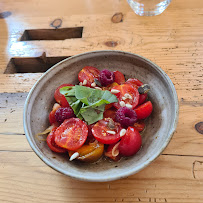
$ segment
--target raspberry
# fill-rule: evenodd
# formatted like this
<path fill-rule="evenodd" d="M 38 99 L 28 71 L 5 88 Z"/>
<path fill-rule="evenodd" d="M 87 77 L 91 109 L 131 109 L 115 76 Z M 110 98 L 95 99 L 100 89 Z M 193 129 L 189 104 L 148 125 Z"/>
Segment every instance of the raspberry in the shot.
<path fill-rule="evenodd" d="M 70 107 L 62 107 L 58 109 L 55 114 L 55 119 L 56 117 L 57 122 L 61 123 L 66 119 L 70 118 L 75 117 L 75 115 L 73 109 Z"/>
<path fill-rule="evenodd" d="M 116 121 L 120 123 L 124 128 L 128 128 L 126 127 L 131 126 L 137 121 L 137 115 L 135 111 L 126 107 L 121 107 L 121 109 L 120 107 L 116 113 Z"/>
<path fill-rule="evenodd" d="M 110 71 L 106 69 L 105 69 L 101 71 L 99 76 L 100 80 L 102 86 L 106 86 L 114 82 L 115 77 L 113 72 Z"/>

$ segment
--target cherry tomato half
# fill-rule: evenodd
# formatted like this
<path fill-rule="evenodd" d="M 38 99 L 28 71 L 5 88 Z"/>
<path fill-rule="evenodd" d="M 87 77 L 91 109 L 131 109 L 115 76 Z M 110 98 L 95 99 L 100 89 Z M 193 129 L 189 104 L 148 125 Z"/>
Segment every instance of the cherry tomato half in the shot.
<path fill-rule="evenodd" d="M 114 83 L 107 85 L 109 86 L 103 87 L 102 86 L 102 90 L 109 90 L 110 91 L 114 86 L 118 86 L 119 84 L 115 82 L 112 82 Z"/>
<path fill-rule="evenodd" d="M 95 124 L 92 124 L 87 126 L 88 128 L 88 136 L 86 140 L 85 144 L 89 144 L 91 142 L 92 144 L 95 140 L 95 139 L 92 133 L 92 129 L 94 125 Z"/>
<path fill-rule="evenodd" d="M 104 111 L 103 116 L 105 118 L 112 118 L 115 122 L 116 113 L 116 109 L 114 108 L 110 108 L 112 109 L 108 109 Z"/>
<path fill-rule="evenodd" d="M 49 121 L 51 125 L 55 123 L 57 123 L 55 116 L 55 112 L 60 108 L 62 107 L 57 103 L 55 103 L 52 110 L 49 115 Z"/>
<path fill-rule="evenodd" d="M 71 84 L 63 84 L 61 85 L 55 90 L 54 97 L 57 103 L 58 103 L 63 107 L 68 107 L 69 105 L 68 101 L 66 100 L 65 96 L 60 93 L 60 88 L 68 86 L 74 86 Z"/>
<path fill-rule="evenodd" d="M 100 142 L 104 144 L 112 144 L 118 142 L 120 139 L 120 131 L 122 128 L 120 124 L 120 123 L 115 122 L 111 119 L 110 118 L 106 118 L 102 120 L 100 120 L 93 126 L 92 131 L 94 137 Z M 114 132 L 115 134 L 111 133 Z M 113 126 L 112 124 L 113 121 Z"/>
<path fill-rule="evenodd" d="M 124 84 L 122 85 L 116 86 L 111 89 L 118 90 L 120 91 L 117 93 L 112 93 L 117 97 L 118 101 L 119 102 L 113 103 L 115 108 L 119 109 L 121 106 L 120 107 L 120 102 L 123 101 L 126 103 L 124 104 L 128 104 L 132 105 L 132 109 L 133 109 L 138 105 L 139 99 L 139 94 L 138 90 L 133 87 L 132 85 L 128 84 Z M 125 95 L 126 94 L 130 95 L 131 98 L 126 98 L 124 101 L 123 98 Z"/>
<path fill-rule="evenodd" d="M 137 118 L 140 119 L 144 119 L 148 117 L 152 112 L 153 108 L 151 101 L 149 101 L 145 102 L 146 103 L 140 105 L 135 109 L 134 109 L 137 115 Z"/>
<path fill-rule="evenodd" d="M 97 141 L 96 141 L 92 143 L 87 144 L 89 145 L 84 145 L 77 150 L 75 151 L 69 151 L 69 155 L 70 157 L 73 153 L 77 152 L 79 153 L 79 157 L 76 158 L 81 161 L 90 163 L 93 162 L 97 161 L 103 154 L 104 150 L 104 144 L 100 143 Z"/>
<path fill-rule="evenodd" d="M 82 146 L 85 142 L 87 138 L 88 134 L 88 128 L 86 124 L 78 118 L 69 118 L 71 119 L 66 119 L 57 129 L 55 133 L 55 141 L 58 146 L 65 148 L 69 150 L 76 150 Z"/>
<path fill-rule="evenodd" d="M 135 123 L 134 123 L 133 127 L 137 128 L 135 129 L 138 130 L 140 132 L 144 130 L 145 126 L 145 125 L 144 121 L 139 121 Z"/>
<path fill-rule="evenodd" d="M 136 89 L 140 86 L 144 85 L 143 84 L 142 82 L 135 78 L 129 78 L 125 83 L 125 84 L 129 84 L 133 85 Z"/>
<path fill-rule="evenodd" d="M 81 82 L 83 82 L 85 79 L 87 82 L 87 84 L 85 86 L 91 87 L 91 85 L 94 81 L 94 79 L 98 79 L 99 77 L 100 71 L 96 68 L 91 66 L 87 66 L 85 67 L 79 72 L 78 76 L 78 80 Z"/>
<path fill-rule="evenodd" d="M 119 71 L 113 71 L 115 78 L 115 80 L 114 81 L 120 85 L 124 83 L 125 83 L 125 78 L 123 74 Z"/>
<path fill-rule="evenodd" d="M 143 94 L 140 94 L 139 101 L 138 105 L 142 104 L 146 101 L 147 97 L 147 93 Z"/>
<path fill-rule="evenodd" d="M 114 161 L 119 161 L 121 157 L 119 153 L 118 147 L 120 143 L 118 143 L 120 142 L 109 145 L 105 153 L 105 156 L 109 158 Z"/>
<path fill-rule="evenodd" d="M 58 127 L 54 127 L 47 137 L 47 143 L 50 149 L 55 152 L 59 153 L 63 153 L 67 152 L 67 150 L 58 146 L 57 145 L 55 142 L 55 132 L 57 128 Z"/>
<path fill-rule="evenodd" d="M 141 136 L 137 130 L 133 127 L 128 127 L 126 133 L 122 138 L 119 145 L 119 153 L 124 156 L 131 156 L 137 153 L 141 147 L 142 143 L 142 139 Z"/>

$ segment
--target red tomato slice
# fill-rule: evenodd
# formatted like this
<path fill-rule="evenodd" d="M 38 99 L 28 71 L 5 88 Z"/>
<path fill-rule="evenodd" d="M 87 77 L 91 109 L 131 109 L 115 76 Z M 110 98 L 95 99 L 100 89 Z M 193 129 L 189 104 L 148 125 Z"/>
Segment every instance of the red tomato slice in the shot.
<path fill-rule="evenodd" d="M 114 82 L 118 83 L 120 85 L 124 83 L 125 83 L 125 78 L 123 74 L 119 71 L 113 71 L 115 78 Z"/>
<path fill-rule="evenodd" d="M 69 118 L 71 119 L 66 119 L 57 129 L 55 133 L 55 141 L 58 146 L 65 148 L 69 150 L 76 150 L 82 146 L 85 142 L 87 138 L 88 134 L 88 128 L 86 124 L 84 122 L 77 118 Z"/>
<path fill-rule="evenodd" d="M 141 147 L 142 143 L 142 139 L 141 136 L 137 130 L 133 127 L 128 127 L 126 133 L 122 138 L 119 145 L 119 153 L 124 156 L 131 156 L 137 153 Z"/>
<path fill-rule="evenodd" d="M 118 86 L 119 84 L 115 82 L 112 82 L 114 83 L 107 85 L 109 86 L 103 87 L 102 86 L 102 90 L 109 90 L 110 91 L 114 86 Z"/>
<path fill-rule="evenodd" d="M 67 86 L 74 86 L 71 84 L 63 84 L 61 85 L 55 90 L 54 97 L 57 102 L 58 103 L 63 107 L 68 107 L 69 105 L 69 104 L 66 99 L 65 96 L 60 93 L 60 88 Z"/>
<path fill-rule="evenodd" d="M 105 156 L 109 158 L 114 161 L 118 161 L 122 158 L 121 157 L 119 153 L 118 147 L 120 143 L 118 143 L 120 142 L 109 145 L 105 153 Z"/>
<path fill-rule="evenodd" d="M 120 124 L 121 123 L 114 122 L 114 129 L 110 128 L 109 125 L 109 118 L 105 118 L 105 119 L 99 121 L 93 126 L 92 131 L 94 137 L 100 142 L 104 144 L 112 144 L 118 142 L 120 139 L 120 131 L 122 128 Z M 112 131 L 116 133 L 114 134 L 112 134 L 108 132 L 112 132 Z"/>
<path fill-rule="evenodd" d="M 88 136 L 86 140 L 85 144 L 89 144 L 91 142 L 92 144 L 95 140 L 95 139 L 92 133 L 92 129 L 94 125 L 95 124 L 92 124 L 87 126 L 88 128 Z"/>
<path fill-rule="evenodd" d="M 140 94 L 139 101 L 138 105 L 142 104 L 146 101 L 147 97 L 147 93 L 143 94 Z"/>
<path fill-rule="evenodd" d="M 133 87 L 132 85 L 128 84 L 122 84 L 124 85 L 119 85 L 112 88 L 113 89 L 121 91 L 118 93 L 112 93 L 117 96 L 118 101 L 117 103 L 113 103 L 115 108 L 119 109 L 121 106 L 120 107 L 120 102 L 123 101 L 126 103 L 124 104 L 128 104 L 132 105 L 132 109 L 133 109 L 138 105 L 139 99 L 139 94 L 138 90 Z M 124 100 L 123 99 L 123 98 L 125 94 L 129 94 L 131 97 L 132 98 L 128 98 Z"/>
<path fill-rule="evenodd" d="M 113 107 L 113 103 L 112 103 L 105 105 L 105 110 L 109 109 Z"/>
<path fill-rule="evenodd" d="M 108 109 L 104 111 L 103 116 L 105 118 L 112 118 L 115 122 L 116 113 L 116 109 L 114 108 L 110 109 Z"/>
<path fill-rule="evenodd" d="M 99 77 L 100 72 L 97 68 L 89 66 L 84 67 L 79 73 L 78 75 L 78 79 L 80 82 L 84 82 L 82 81 L 87 80 L 87 84 L 85 86 L 91 87 L 91 85 L 94 81 L 94 79 L 98 79 Z"/>
<path fill-rule="evenodd" d="M 137 128 L 135 129 L 138 130 L 140 132 L 144 130 L 145 126 L 145 125 L 144 121 L 139 121 L 135 123 L 134 123 L 133 127 Z"/>
<path fill-rule="evenodd" d="M 133 78 L 129 78 L 125 83 L 125 84 L 129 84 L 133 85 L 137 90 L 138 88 L 138 87 L 143 85 L 143 83 L 137 79 Z"/>
<path fill-rule="evenodd" d="M 67 152 L 67 150 L 58 146 L 57 145 L 55 142 L 55 132 L 57 128 L 58 127 L 54 127 L 47 137 L 47 143 L 50 149 L 55 152 L 59 153 L 63 153 Z"/>
<path fill-rule="evenodd" d="M 58 103 L 55 103 L 52 110 L 49 115 L 49 121 L 51 125 L 55 123 L 57 123 L 55 116 L 55 112 L 61 107 Z"/>
<path fill-rule="evenodd" d="M 152 112 L 153 108 L 151 101 L 148 101 L 143 104 L 139 106 L 135 109 L 134 109 L 137 115 L 137 118 L 140 119 L 144 119 L 148 117 Z"/>

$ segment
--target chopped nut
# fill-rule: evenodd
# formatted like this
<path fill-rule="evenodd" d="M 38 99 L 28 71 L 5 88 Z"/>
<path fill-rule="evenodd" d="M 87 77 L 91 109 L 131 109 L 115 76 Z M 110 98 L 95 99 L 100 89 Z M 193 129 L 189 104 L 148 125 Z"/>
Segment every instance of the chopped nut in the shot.
<path fill-rule="evenodd" d="M 120 132 L 120 137 L 124 136 L 126 133 L 126 129 L 122 129 Z"/>
<path fill-rule="evenodd" d="M 79 156 L 79 153 L 77 152 L 75 152 L 70 158 L 69 160 L 71 161 L 75 159 Z"/>
<path fill-rule="evenodd" d="M 121 91 L 114 89 L 113 90 L 112 88 L 111 93 L 119 93 Z"/>
<path fill-rule="evenodd" d="M 92 87 L 96 87 L 96 83 L 94 81 L 91 85 Z"/>
<path fill-rule="evenodd" d="M 83 81 L 83 85 L 86 85 L 87 84 L 87 80 L 86 79 Z"/>
<path fill-rule="evenodd" d="M 107 133 L 112 134 L 116 134 L 116 132 L 114 131 L 106 131 Z"/>
<path fill-rule="evenodd" d="M 129 94 L 127 93 L 123 96 L 130 99 L 132 99 L 132 96 Z"/>
<path fill-rule="evenodd" d="M 130 104 L 126 104 L 126 107 L 132 109 L 132 105 Z"/>
<path fill-rule="evenodd" d="M 121 107 L 125 107 L 126 105 L 124 101 L 120 101 L 120 105 Z"/>
<path fill-rule="evenodd" d="M 127 98 L 126 97 L 122 97 L 122 100 L 126 100 Z"/>

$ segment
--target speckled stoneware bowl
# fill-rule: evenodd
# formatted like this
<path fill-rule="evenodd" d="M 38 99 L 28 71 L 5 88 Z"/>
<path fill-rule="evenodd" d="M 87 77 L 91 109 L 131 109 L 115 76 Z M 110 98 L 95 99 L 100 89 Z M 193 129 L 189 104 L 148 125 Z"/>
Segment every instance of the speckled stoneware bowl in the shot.
<path fill-rule="evenodd" d="M 48 165 L 54 169 L 66 175 L 82 180 L 100 182 L 109 181 L 119 179 L 136 173 L 151 163 L 154 159 L 158 157 L 168 144 L 175 130 L 178 120 L 178 101 L 176 92 L 174 86 L 169 78 L 163 70 L 153 63 L 143 57 L 130 53 L 118 51 L 96 51 L 78 55 L 64 60 L 51 68 L 40 78 L 31 90 L 26 100 L 24 112 L 24 128 L 26 136 L 30 145 L 37 155 Z M 75 162 L 70 162 L 67 155 L 58 154 L 51 151 L 45 142 L 41 142 L 36 139 L 34 135 L 45 130 L 49 125 L 48 116 L 54 103 L 54 92 L 57 87 L 64 83 L 78 84 L 77 74 L 85 66 L 93 66 L 101 70 L 105 68 L 111 70 L 116 70 L 120 71 L 125 75 L 126 79 L 131 78 L 138 78 L 144 83 L 148 83 L 151 87 L 149 94 L 149 99 L 153 105 L 153 113 L 148 119 L 146 125 L 146 129 L 142 135 L 143 141 L 141 150 L 135 155 L 128 158 L 124 158 L 119 162 L 110 162 L 105 160 L 92 164 L 86 164 Z"/>

